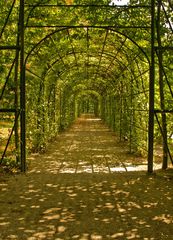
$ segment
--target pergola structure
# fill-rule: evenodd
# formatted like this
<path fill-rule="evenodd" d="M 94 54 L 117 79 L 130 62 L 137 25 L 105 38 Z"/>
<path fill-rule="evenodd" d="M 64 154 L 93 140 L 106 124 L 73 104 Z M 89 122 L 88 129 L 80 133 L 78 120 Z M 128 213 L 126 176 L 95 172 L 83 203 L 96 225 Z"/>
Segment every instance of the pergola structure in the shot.
<path fill-rule="evenodd" d="M 133 122 L 133 115 L 137 112 L 148 117 L 147 143 L 148 161 L 148 172 L 153 173 L 154 128 L 157 124 L 163 139 L 163 168 L 167 168 L 167 157 L 172 158 L 168 142 L 168 136 L 166 128 L 166 119 L 173 111 L 170 103 L 169 108 L 165 104 L 165 92 L 169 91 L 172 99 L 173 95 L 171 84 L 171 67 L 165 65 L 165 58 L 172 56 L 173 46 L 173 29 L 170 11 L 173 11 L 172 1 L 152 0 L 145 4 L 112 5 L 108 4 L 60 4 L 50 0 L 33 2 L 26 0 L 13 0 L 7 14 L 0 32 L 0 51 L 6 52 L 10 56 L 7 62 L 10 67 L 1 87 L 0 99 L 2 103 L 9 81 L 14 81 L 14 89 L 7 93 L 12 95 L 12 105 L 8 106 L 3 103 L 0 108 L 0 112 L 13 117 L 13 125 L 1 157 L 2 163 L 14 132 L 15 137 L 15 157 L 21 167 L 21 171 L 26 172 L 26 93 L 28 89 L 28 78 L 33 77 L 40 80 L 40 95 L 46 86 L 42 83 L 47 79 L 48 82 L 52 81 L 49 86 L 50 98 L 54 95 L 54 110 L 56 110 L 56 90 L 60 96 L 59 102 L 61 111 L 69 106 L 68 111 L 73 120 L 80 112 L 82 99 L 86 101 L 92 101 L 95 114 L 99 111 L 102 118 L 109 123 L 108 114 L 115 120 L 109 124 L 116 130 L 116 110 L 120 113 L 120 121 L 125 111 L 131 112 L 130 137 L 134 128 L 140 128 Z M 148 104 L 133 108 L 133 103 L 136 99 L 136 96 L 147 99 Z M 160 100 L 161 104 L 159 108 L 155 106 L 155 89 L 156 85 L 161 88 Z M 11 23 L 13 31 L 7 33 L 10 38 L 6 39 L 2 37 L 8 30 Z M 131 108 L 125 109 L 123 102 L 127 101 L 131 101 Z M 129 78 L 130 86 L 125 86 L 123 79 Z M 163 22 L 166 26 L 168 33 L 163 33 L 162 28 Z M 65 121 L 62 113 L 60 113 L 61 124 Z M 168 35 L 169 40 L 165 43 L 165 34 Z M 133 90 L 140 86 L 142 91 Z M 32 67 L 29 62 L 36 63 Z M 59 89 L 55 89 L 58 81 Z M 167 85 L 167 90 L 165 90 L 163 85 Z M 79 111 L 73 111 L 77 106 Z M 135 74 L 134 68 L 139 70 Z M 70 99 L 67 104 L 65 98 Z M 92 15 L 90 20 L 88 13 Z M 143 69 L 139 68 L 143 63 Z M 120 137 L 124 133 L 120 132 Z M 119 105 L 115 107 L 118 101 Z"/>

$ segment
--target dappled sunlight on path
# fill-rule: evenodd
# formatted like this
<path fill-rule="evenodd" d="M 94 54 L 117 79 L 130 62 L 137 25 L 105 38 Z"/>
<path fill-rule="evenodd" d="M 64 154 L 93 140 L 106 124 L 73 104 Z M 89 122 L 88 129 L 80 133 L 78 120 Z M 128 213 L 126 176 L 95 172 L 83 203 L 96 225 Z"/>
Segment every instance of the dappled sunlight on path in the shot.
<path fill-rule="evenodd" d="M 173 239 L 172 234 L 173 229 L 172 200 L 173 195 L 172 190 L 172 180 L 156 177 L 149 177 L 143 174 L 129 173 L 123 174 L 64 174 L 54 175 L 46 173 L 43 175 L 37 173 L 33 173 L 28 175 L 21 175 L 7 179 L 1 184 L 2 188 L 1 195 L 0 239 L 26 239 L 30 240 L 43 239 L 55 239 L 59 240 L 70 239 L 88 239 L 101 240 L 110 239 L 151 239 Z"/>
<path fill-rule="evenodd" d="M 147 170 L 147 163 L 146 159 L 138 157 L 128 153 L 128 149 L 124 143 L 120 143 L 115 134 L 106 127 L 99 118 L 95 118 L 91 115 L 84 115 L 77 120 L 69 130 L 62 134 L 57 138 L 56 142 L 52 143 L 49 148 L 48 153 L 41 156 L 36 156 L 30 157 L 30 166 L 31 172 L 38 172 L 43 171 L 50 172 L 55 174 L 60 173 L 80 173 L 84 172 L 93 173 L 99 172 L 110 173 L 120 171 L 120 172 L 133 171 Z M 155 168 L 160 167 L 159 163 Z"/>
<path fill-rule="evenodd" d="M 172 202 L 173 196 L 173 174 L 171 171 L 166 176 L 160 173 L 149 176 L 143 171 L 130 172 L 116 171 L 112 170 L 113 166 L 118 167 L 127 168 L 127 163 L 132 164 L 137 160 L 142 163 L 143 159 L 137 158 L 127 154 L 124 145 L 117 145 L 116 138 L 111 131 L 104 126 L 99 119 L 91 120 L 80 119 L 65 133 L 63 133 L 57 138 L 56 142 L 51 144 L 46 154 L 34 155 L 30 158 L 29 170 L 26 174 L 22 174 L 11 176 L 0 176 L 0 239 L 9 240 L 9 239 L 26 240 L 39 240 L 43 239 L 47 240 L 99 240 L 120 239 L 124 240 L 131 239 L 135 240 L 139 239 L 148 240 L 169 240 L 173 239 L 173 206 Z M 117 161 L 121 155 L 120 163 Z M 126 164 L 124 167 L 122 163 Z"/>

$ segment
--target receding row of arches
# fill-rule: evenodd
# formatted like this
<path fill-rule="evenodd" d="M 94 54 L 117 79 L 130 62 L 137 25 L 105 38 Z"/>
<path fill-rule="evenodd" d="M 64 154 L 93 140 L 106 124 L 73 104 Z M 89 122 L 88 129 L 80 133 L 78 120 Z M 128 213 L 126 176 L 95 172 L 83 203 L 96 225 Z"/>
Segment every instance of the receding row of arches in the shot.
<path fill-rule="evenodd" d="M 131 151 L 139 151 L 146 155 L 147 151 L 147 128 L 149 92 L 149 80 L 150 58 L 147 52 L 136 42 L 129 37 L 124 33 L 108 27 L 79 27 L 65 28 L 49 33 L 30 49 L 26 58 L 26 78 L 28 92 L 34 91 L 37 97 L 32 94 L 27 94 L 30 96 L 28 114 L 32 114 L 27 118 L 31 119 L 33 112 L 36 112 L 34 124 L 30 119 L 27 125 L 33 129 L 30 125 L 37 125 L 36 129 L 39 133 L 36 140 L 38 144 L 34 147 L 38 150 L 43 147 L 41 139 L 46 135 L 50 136 L 49 131 L 56 132 L 69 126 L 74 119 L 82 113 L 93 113 L 103 119 L 120 137 L 127 136 L 130 140 L 130 145 Z M 33 95 L 33 101 L 37 100 L 37 105 L 31 104 Z M 33 138 L 34 133 L 30 130 L 31 138 Z M 41 110 L 36 107 L 43 105 Z M 54 118 L 54 123 L 50 120 Z M 54 107 L 50 110 L 53 105 Z"/>
<path fill-rule="evenodd" d="M 158 87 L 154 93 L 156 69 L 162 68 L 160 59 L 155 65 L 158 54 L 156 47 L 156 31 L 155 27 L 156 11 L 156 2 L 152 1 L 148 4 L 134 3 L 124 6 L 104 4 L 99 5 L 95 4 L 55 4 L 52 0 L 45 3 L 39 1 L 35 4 L 21 1 L 17 6 L 19 10 L 19 26 L 16 46 L 3 49 L 16 51 L 13 67 L 20 67 L 20 71 L 14 73 L 15 95 L 15 123 L 13 129 L 15 133 L 17 151 L 20 158 L 21 170 L 26 171 L 26 147 L 33 151 L 39 151 L 45 148 L 47 143 L 61 131 L 68 127 L 81 113 L 93 113 L 101 118 L 108 124 L 110 128 L 118 134 L 121 140 L 126 135 L 129 140 L 129 147 L 131 152 L 138 152 L 148 157 L 148 171 L 153 172 L 153 144 L 155 140 L 165 138 L 159 124 L 155 125 L 154 115 L 156 106 L 160 105 L 155 96 L 159 93 Z M 69 16 L 63 16 L 61 12 L 67 11 Z M 154 135 L 154 128 L 159 134 Z M 16 81 L 20 76 L 20 84 Z M 100 15 L 97 22 L 98 11 Z M 162 75 L 160 70 L 158 77 Z M 10 10 L 14 8 L 15 2 Z M 19 141 L 21 146 L 19 151 Z"/>

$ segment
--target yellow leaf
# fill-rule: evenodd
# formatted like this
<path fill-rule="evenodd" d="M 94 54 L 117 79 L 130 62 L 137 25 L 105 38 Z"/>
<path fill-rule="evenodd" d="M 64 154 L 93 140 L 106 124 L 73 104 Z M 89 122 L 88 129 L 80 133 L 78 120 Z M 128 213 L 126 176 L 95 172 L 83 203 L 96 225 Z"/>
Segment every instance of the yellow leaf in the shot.
<path fill-rule="evenodd" d="M 73 4 L 73 0 L 65 0 L 67 5 L 72 5 Z"/>

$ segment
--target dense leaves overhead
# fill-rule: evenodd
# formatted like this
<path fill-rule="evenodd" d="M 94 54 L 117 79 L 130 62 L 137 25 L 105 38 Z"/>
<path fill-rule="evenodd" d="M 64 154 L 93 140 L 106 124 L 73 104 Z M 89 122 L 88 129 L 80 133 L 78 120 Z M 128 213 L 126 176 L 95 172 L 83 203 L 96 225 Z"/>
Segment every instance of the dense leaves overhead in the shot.
<path fill-rule="evenodd" d="M 58 101 L 57 110 L 61 112 L 58 118 L 60 128 L 63 128 L 71 122 L 75 116 L 85 109 L 83 104 L 88 103 L 97 105 L 97 114 L 101 115 L 114 129 L 119 128 L 118 123 L 123 117 L 125 126 L 123 134 L 127 134 L 129 128 L 126 123 L 130 118 L 125 114 L 129 114 L 130 106 L 124 109 L 124 117 L 119 115 L 115 123 L 112 122 L 113 116 L 110 109 L 110 101 L 121 95 L 124 107 L 130 99 L 130 89 L 133 88 L 133 98 L 137 108 L 147 111 L 148 105 L 143 103 L 148 101 L 148 79 L 150 42 L 150 36 L 147 29 L 151 19 L 148 8 L 128 8 L 124 7 L 120 8 L 110 5 L 110 1 L 105 1 L 99 2 L 100 8 L 94 5 L 98 5 L 98 1 L 67 1 L 66 3 L 60 2 L 47 1 L 47 6 L 43 8 L 42 3 L 34 7 L 28 6 L 27 11 L 28 16 L 27 19 L 26 32 L 29 37 L 26 40 L 26 46 L 28 86 L 29 92 L 33 90 L 33 77 L 38 76 L 34 81 L 34 86 L 38 89 L 35 96 L 41 109 L 37 111 L 36 120 L 40 139 L 42 139 L 39 133 L 51 130 L 45 126 L 43 131 L 43 123 L 40 124 L 41 119 L 46 118 L 50 121 L 49 114 L 50 103 L 45 103 L 48 93 L 50 101 L 55 93 L 55 97 L 53 101 Z M 117 103 L 117 112 L 120 112 L 119 105 L 119 99 Z M 58 6 L 50 7 L 50 4 L 58 4 Z M 58 94 L 62 94 L 59 102 L 58 98 Z M 53 85 L 56 91 L 51 91 Z M 35 37 L 30 41 L 30 36 Z M 109 104 L 106 108 L 102 105 Z M 146 117 L 146 113 L 140 118 Z M 36 124 L 36 123 L 29 122 L 29 124 Z M 84 5 L 78 7 L 77 4 Z M 140 28 L 141 23 L 144 28 Z M 93 104 L 92 99 L 95 99 Z M 141 105 L 141 100 L 144 101 Z"/>
<path fill-rule="evenodd" d="M 151 65 L 151 2 L 144 0 L 137 1 L 131 0 L 125 5 L 119 1 L 106 0 L 25 0 L 25 17 L 24 21 L 25 39 L 26 90 L 27 104 L 27 136 L 30 141 L 29 148 L 36 150 L 44 148 L 47 142 L 60 130 L 65 128 L 83 111 L 91 111 L 103 118 L 113 130 L 119 132 L 121 138 L 126 135 L 130 140 L 130 149 L 145 154 L 147 143 L 147 131 L 149 87 L 149 72 Z M 19 14 L 19 0 L 14 2 L 8 1 L 0 5 L 2 7 L 0 27 L 0 45 L 15 45 L 17 41 Z M 15 68 L 11 67 L 16 55 L 16 51 L 4 51 L 0 60 L 1 88 L 6 84 L 2 102 L 3 107 L 12 107 L 16 101 L 12 101 L 18 89 L 18 84 L 13 80 L 16 73 Z M 173 31 L 172 24 L 173 19 L 172 12 L 173 7 L 171 1 L 161 1 L 161 13 L 159 17 L 159 4 L 156 5 L 155 23 L 160 32 L 156 31 L 155 44 L 159 46 L 159 40 L 165 47 L 172 44 L 172 35 Z M 165 107 L 171 107 L 172 91 L 169 83 L 172 79 L 172 54 L 166 50 L 162 59 L 164 80 L 165 98 Z M 160 108 L 159 84 L 156 80 L 155 86 L 156 92 L 155 106 Z M 156 76 L 159 80 L 159 52 L 156 48 Z M 10 77 L 7 76 L 12 68 Z M 160 138 L 160 132 L 156 137 Z"/>

